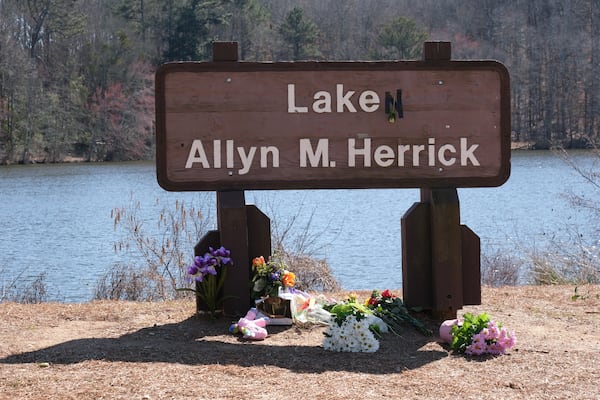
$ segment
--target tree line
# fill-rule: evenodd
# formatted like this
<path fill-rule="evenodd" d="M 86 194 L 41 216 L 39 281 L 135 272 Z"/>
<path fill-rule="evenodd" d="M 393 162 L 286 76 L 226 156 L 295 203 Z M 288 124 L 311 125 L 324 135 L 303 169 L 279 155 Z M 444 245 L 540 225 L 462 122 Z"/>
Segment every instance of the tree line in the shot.
<path fill-rule="evenodd" d="M 452 42 L 452 59 L 496 59 L 506 64 L 511 76 L 512 124 L 513 141 L 539 148 L 554 146 L 585 147 L 598 141 L 600 98 L 600 0 L 444 0 L 192 0 L 0 0 L 0 163 L 59 162 L 74 158 L 91 161 L 150 159 L 154 152 L 154 71 L 163 62 L 179 60 L 210 60 L 211 42 L 218 40 L 239 41 L 241 60 L 256 61 L 420 59 L 424 40 L 446 40 Z"/>

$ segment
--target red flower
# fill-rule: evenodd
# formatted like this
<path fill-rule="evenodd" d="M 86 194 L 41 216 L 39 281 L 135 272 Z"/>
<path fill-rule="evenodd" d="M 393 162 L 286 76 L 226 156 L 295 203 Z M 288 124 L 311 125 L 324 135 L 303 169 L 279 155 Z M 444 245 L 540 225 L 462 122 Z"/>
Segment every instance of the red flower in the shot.
<path fill-rule="evenodd" d="M 370 297 L 368 300 L 367 304 L 369 305 L 376 306 L 378 305 L 378 299 L 374 297 Z"/>
<path fill-rule="evenodd" d="M 390 299 L 396 297 L 395 294 L 394 296 L 388 288 L 381 293 L 382 298 L 388 298 Z"/>

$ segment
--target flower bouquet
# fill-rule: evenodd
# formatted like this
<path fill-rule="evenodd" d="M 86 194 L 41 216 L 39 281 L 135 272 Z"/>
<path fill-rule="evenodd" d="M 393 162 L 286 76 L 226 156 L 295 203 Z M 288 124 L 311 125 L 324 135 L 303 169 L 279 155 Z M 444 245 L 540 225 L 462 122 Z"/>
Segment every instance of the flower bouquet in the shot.
<path fill-rule="evenodd" d="M 484 313 L 477 315 L 466 313 L 461 321 L 455 320 L 445 321 L 440 328 L 440 336 L 447 341 L 449 341 L 451 349 L 456 352 L 474 356 L 487 354 L 496 355 L 504 354 L 509 349 L 513 347 L 516 343 L 516 336 L 513 331 L 509 331 L 504 327 L 492 320 L 488 314 Z M 450 330 L 450 335 L 445 334 L 444 330 Z"/>
<path fill-rule="evenodd" d="M 422 322 L 410 315 L 402 300 L 387 289 L 382 292 L 373 289 L 370 297 L 366 300 L 365 304 L 373 313 L 384 321 L 392 332 L 398 335 L 402 324 L 407 322 L 414 326 L 420 332 L 426 335 L 432 335 L 432 331 L 425 326 Z"/>
<path fill-rule="evenodd" d="M 325 309 L 331 313 L 331 320 L 324 334 L 323 346 L 326 350 L 342 352 L 376 352 L 379 348 L 379 338 L 381 334 L 387 332 L 387 325 L 373 314 L 369 308 L 362 304 L 358 303 L 355 296 L 351 296 L 346 300 L 339 303 L 333 303 L 325 305 Z"/>
<path fill-rule="evenodd" d="M 195 256 L 193 264 L 187 267 L 188 280 L 196 283 L 196 289 L 188 288 L 182 288 L 177 290 L 194 292 L 198 298 L 204 302 L 212 318 L 216 318 L 219 310 L 226 298 L 223 296 L 222 291 L 226 277 L 228 265 L 233 265 L 229 250 L 221 246 L 220 248 L 216 249 L 209 247 L 209 251 L 202 256 Z"/>
<path fill-rule="evenodd" d="M 279 255 L 275 254 L 267 263 L 262 255 L 253 259 L 252 266 L 253 271 L 252 286 L 252 298 L 257 300 L 257 307 L 263 312 L 272 318 L 282 317 L 291 318 L 291 308 L 289 299 L 282 298 L 282 292 L 286 291 L 296 285 L 296 275 L 290 271 Z"/>

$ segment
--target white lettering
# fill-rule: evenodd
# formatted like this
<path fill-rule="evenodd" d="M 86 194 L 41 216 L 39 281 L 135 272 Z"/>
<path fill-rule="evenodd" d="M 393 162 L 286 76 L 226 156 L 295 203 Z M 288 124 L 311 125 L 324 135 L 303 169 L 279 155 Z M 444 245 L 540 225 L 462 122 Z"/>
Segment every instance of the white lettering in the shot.
<path fill-rule="evenodd" d="M 278 168 L 279 166 L 279 149 L 274 146 L 261 146 L 260 165 L 261 168 L 268 168 L 268 155 L 271 154 L 272 164 L 273 167 Z"/>
<path fill-rule="evenodd" d="M 424 151 L 425 147 L 425 145 L 414 145 L 412 149 L 413 151 L 412 162 L 413 166 L 419 166 L 420 164 L 419 156 L 422 151 Z"/>
<path fill-rule="evenodd" d="M 187 169 L 192 168 L 194 163 L 199 162 L 203 168 L 210 168 L 210 165 L 206 156 L 203 145 L 201 140 L 196 139 L 192 143 L 188 156 L 185 167 Z"/>
<path fill-rule="evenodd" d="M 247 154 L 243 147 L 237 147 L 239 157 L 242 163 L 242 169 L 239 169 L 238 172 L 241 175 L 247 174 L 250 169 L 254 156 L 256 152 L 256 146 L 251 146 Z"/>
<path fill-rule="evenodd" d="M 331 108 L 331 94 L 326 91 L 320 91 L 316 92 L 313 98 L 315 100 L 312 107 L 314 112 L 319 113 L 331 113 L 332 109 Z"/>
<path fill-rule="evenodd" d="M 467 144 L 468 138 L 460 138 L 461 158 L 461 166 L 466 166 L 468 161 L 470 161 L 472 165 L 477 166 L 481 166 L 478 160 L 474 154 L 475 150 L 479 147 L 479 144 L 472 145 L 467 149 L 468 142 Z"/>
<path fill-rule="evenodd" d="M 441 164 L 445 166 L 450 166 L 456 163 L 456 157 L 451 157 L 450 159 L 446 158 L 446 152 L 451 152 L 449 153 L 455 154 L 456 152 L 456 147 L 450 144 L 446 144 L 442 146 L 441 146 L 438 151 L 438 158 Z"/>
<path fill-rule="evenodd" d="M 364 160 L 363 165 L 365 167 L 371 167 L 371 139 L 368 138 L 364 139 L 364 145 L 363 149 L 356 149 L 355 144 L 356 140 L 351 137 L 348 141 L 348 167 L 355 167 L 356 163 L 355 158 L 357 155 L 362 156 Z"/>
<path fill-rule="evenodd" d="M 310 139 L 300 139 L 299 145 L 300 149 L 300 167 L 307 167 L 309 162 L 311 167 L 328 167 L 330 166 L 328 154 L 329 145 L 328 143 L 328 139 L 320 139 L 318 140 L 316 149 L 313 150 Z"/>
<path fill-rule="evenodd" d="M 227 140 L 226 143 L 226 167 L 230 169 L 234 168 L 234 141 L 232 140 Z"/>
<path fill-rule="evenodd" d="M 349 91 L 345 93 L 344 92 L 343 84 L 337 84 L 336 86 L 337 112 L 340 113 L 344 112 L 344 106 L 352 113 L 356 112 L 356 109 L 350 100 L 353 95 L 354 95 L 355 91 Z"/>
<path fill-rule="evenodd" d="M 397 160 L 397 167 L 403 167 L 407 164 L 407 160 L 408 155 L 412 156 L 412 161 L 410 164 L 415 167 L 427 166 L 432 167 L 439 165 L 447 167 L 458 164 L 458 152 L 457 148 L 454 144 L 446 143 L 437 148 L 436 144 L 436 138 L 427 138 L 427 145 L 423 144 L 400 144 L 396 148 L 386 145 L 373 146 L 371 138 L 364 139 L 363 148 L 357 148 L 356 139 L 348 138 L 348 167 L 357 167 L 357 157 L 362 156 L 364 161 L 361 167 L 371 167 L 371 156 L 375 166 L 384 167 L 390 167 Z M 474 166 L 481 166 L 476 156 L 475 152 L 479 146 L 478 144 L 469 145 L 467 138 L 460 138 L 460 166 L 467 166 L 470 164 Z"/>
<path fill-rule="evenodd" d="M 455 138 L 449 142 L 437 144 L 438 138 L 432 137 L 424 138 L 427 144 L 400 144 L 396 146 L 374 142 L 367 134 L 357 134 L 358 138 L 347 138 L 348 168 L 365 168 L 376 167 L 387 168 L 393 166 L 404 167 L 409 165 L 413 167 L 458 166 L 462 167 L 481 166 L 477 156 L 477 151 L 480 145 L 470 143 L 467 137 Z M 212 168 L 219 169 L 224 166 L 231 170 L 235 168 L 239 175 L 247 175 L 253 168 L 280 168 L 280 149 L 276 146 L 236 146 L 234 139 L 222 140 L 218 139 L 212 140 L 212 147 L 198 138 L 191 142 L 184 168 Z M 335 168 L 336 162 L 329 158 L 330 142 L 328 138 L 301 138 L 299 142 L 299 168 Z"/>
<path fill-rule="evenodd" d="M 429 138 L 428 141 L 428 165 L 431 166 L 435 166 L 435 138 Z"/>
<path fill-rule="evenodd" d="M 410 145 L 398 145 L 398 166 L 399 166 L 403 167 L 405 164 L 405 153 L 409 151 L 410 149 Z"/>
<path fill-rule="evenodd" d="M 221 168 L 221 141 L 219 140 L 214 140 L 213 143 L 213 162 L 214 168 Z"/>
<path fill-rule="evenodd" d="M 307 113 L 308 111 L 308 107 L 300 107 L 296 106 L 295 97 L 295 84 L 288 84 L 288 113 Z"/>
<path fill-rule="evenodd" d="M 340 113 L 346 112 L 357 113 L 357 107 L 353 102 L 353 97 L 357 92 L 353 90 L 344 90 L 344 84 L 338 83 L 336 85 L 335 102 L 336 100 L 335 112 Z M 334 100 L 331 92 L 326 90 L 317 90 L 313 95 L 311 108 L 314 113 L 332 113 L 334 108 L 333 103 Z M 363 111 L 369 113 L 377 111 L 380 107 L 381 101 L 379 96 L 374 90 L 363 90 L 358 97 L 358 107 Z M 288 113 L 309 113 L 309 107 L 297 105 L 296 92 L 295 84 L 291 83 L 287 85 L 288 103 Z"/>
<path fill-rule="evenodd" d="M 377 147 L 374 152 L 374 160 L 376 164 L 382 167 L 386 167 L 391 166 L 394 162 L 395 157 L 394 152 L 392 147 L 386 145 L 382 145 Z"/>
<path fill-rule="evenodd" d="M 359 105 L 362 110 L 366 112 L 373 112 L 378 110 L 380 102 L 380 99 L 376 92 L 370 90 L 366 90 L 360 94 L 359 99 Z"/>

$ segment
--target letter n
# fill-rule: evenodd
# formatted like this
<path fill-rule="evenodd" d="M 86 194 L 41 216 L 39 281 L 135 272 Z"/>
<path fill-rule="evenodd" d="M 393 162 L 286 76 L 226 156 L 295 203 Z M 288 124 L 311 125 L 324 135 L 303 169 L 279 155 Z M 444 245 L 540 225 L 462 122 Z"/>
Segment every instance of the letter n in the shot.
<path fill-rule="evenodd" d="M 393 97 L 390 92 L 386 91 L 385 96 L 385 111 L 386 115 L 390 115 L 393 108 L 397 114 L 397 118 L 403 118 L 402 90 L 397 88 L 396 94 L 396 98 Z"/>

